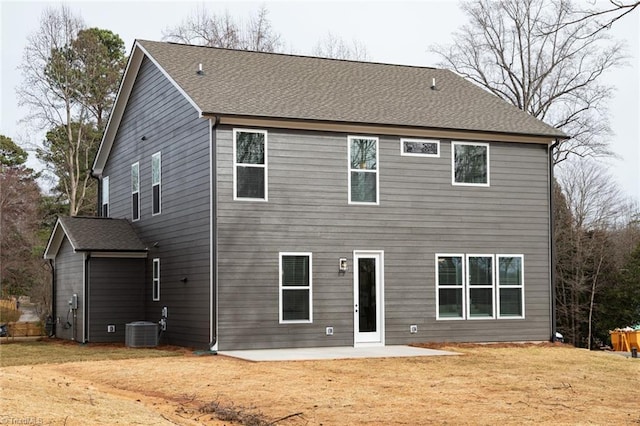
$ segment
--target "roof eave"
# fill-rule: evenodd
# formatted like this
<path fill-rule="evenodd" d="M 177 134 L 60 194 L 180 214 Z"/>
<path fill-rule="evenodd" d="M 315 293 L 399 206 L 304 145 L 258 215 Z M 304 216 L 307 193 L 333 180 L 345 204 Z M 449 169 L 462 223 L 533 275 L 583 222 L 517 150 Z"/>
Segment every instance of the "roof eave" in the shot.
<path fill-rule="evenodd" d="M 55 225 L 50 237 L 46 248 L 43 255 L 44 259 L 49 260 L 53 260 L 55 259 L 65 237 L 66 236 L 75 251 L 76 249 L 72 241 L 64 227 L 63 223 L 61 222 L 60 218 L 58 218 Z"/>
<path fill-rule="evenodd" d="M 466 135 L 471 139 L 490 140 L 497 136 L 501 140 L 515 139 L 522 142 L 551 144 L 560 139 L 565 140 L 571 138 L 560 131 L 546 134 L 538 133 L 523 133 L 492 131 L 472 129 L 428 127 L 386 123 L 353 122 L 285 117 L 246 115 L 210 111 L 201 113 L 203 117 L 216 117 L 221 124 L 238 125 L 267 125 L 279 128 L 289 128 L 301 130 L 340 131 L 346 132 L 353 131 L 366 132 L 370 129 L 369 133 L 382 133 L 390 135 L 413 136 L 420 133 L 448 134 L 461 136 Z"/>
<path fill-rule="evenodd" d="M 102 253 L 100 252 L 107 253 L 146 253 L 149 251 L 146 249 L 113 249 L 93 248 L 79 248 L 74 250 L 77 252 L 91 252 Z"/>
<path fill-rule="evenodd" d="M 140 49 L 137 41 L 135 41 L 116 96 L 113 107 L 109 116 L 101 142 L 95 157 L 91 172 L 97 177 L 101 176 L 122 118 L 137 75 L 145 53 Z"/>
<path fill-rule="evenodd" d="M 145 56 L 152 62 L 168 80 L 185 98 L 194 108 L 198 113 L 202 117 L 202 110 L 196 103 L 177 83 L 169 73 L 155 60 L 138 40 L 136 40 L 132 49 L 113 107 L 106 126 L 105 131 L 94 161 L 92 169 L 92 174 L 97 177 L 101 177 L 108 158 L 130 96 L 142 62 Z"/>

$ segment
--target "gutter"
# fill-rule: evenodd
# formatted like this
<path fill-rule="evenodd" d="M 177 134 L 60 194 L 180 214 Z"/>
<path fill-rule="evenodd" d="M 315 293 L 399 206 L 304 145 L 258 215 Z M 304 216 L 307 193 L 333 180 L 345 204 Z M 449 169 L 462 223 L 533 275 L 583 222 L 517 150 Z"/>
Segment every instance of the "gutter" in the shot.
<path fill-rule="evenodd" d="M 56 334 L 57 315 L 56 302 L 57 304 L 56 295 L 56 284 L 55 265 L 53 259 L 49 259 L 49 263 L 51 268 L 52 284 L 51 286 L 52 290 L 52 294 L 51 317 L 51 330 L 48 337 L 54 337 Z"/>
<path fill-rule="evenodd" d="M 220 117 L 217 115 L 210 119 L 210 204 L 210 244 L 211 256 L 210 263 L 211 267 L 210 286 L 210 337 L 209 350 L 213 352 L 217 351 L 219 346 L 218 337 L 218 261 L 217 216 L 217 176 L 216 172 L 217 168 L 216 143 L 216 128 L 220 123 Z"/>
<path fill-rule="evenodd" d="M 88 343 L 89 327 L 89 283 L 90 271 L 89 271 L 91 255 L 90 253 L 85 253 L 84 260 L 84 274 L 83 293 L 82 302 L 83 314 L 82 343 Z"/>
<path fill-rule="evenodd" d="M 550 341 L 555 343 L 557 330 L 556 327 L 557 318 L 556 307 L 556 256 L 555 237 L 554 232 L 555 226 L 554 209 L 555 211 L 554 194 L 554 171 L 553 150 L 562 142 L 557 138 L 554 143 L 550 145 L 548 150 L 549 172 L 549 216 L 550 220 L 549 239 L 550 273 L 550 297 L 551 301 L 550 305 L 551 331 Z"/>
<path fill-rule="evenodd" d="M 300 130 L 337 132 L 342 133 L 360 133 L 386 135 L 402 135 L 406 137 L 423 137 L 441 139 L 468 140 L 488 142 L 504 142 L 529 143 L 550 145 L 552 140 L 569 139 L 564 134 L 556 132 L 542 133 L 517 133 L 505 131 L 483 129 L 435 127 L 426 127 L 419 125 L 384 123 L 354 122 L 320 119 L 235 114 L 229 113 L 220 113 L 203 111 L 202 116 L 219 122 L 224 125 L 265 127 Z"/>
<path fill-rule="evenodd" d="M 101 201 L 102 195 L 102 182 L 101 175 L 99 175 L 95 174 L 94 170 L 92 168 L 89 174 L 92 178 L 96 179 L 98 188 L 97 187 L 96 202 L 96 216 L 100 217 L 102 214 L 102 199 Z"/>

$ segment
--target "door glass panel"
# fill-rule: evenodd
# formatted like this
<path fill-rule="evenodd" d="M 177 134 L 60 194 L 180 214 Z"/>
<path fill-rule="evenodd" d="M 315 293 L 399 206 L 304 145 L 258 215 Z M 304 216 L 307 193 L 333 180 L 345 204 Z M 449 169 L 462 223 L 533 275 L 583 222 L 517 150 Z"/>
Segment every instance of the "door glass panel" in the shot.
<path fill-rule="evenodd" d="M 359 332 L 373 332 L 377 331 L 376 298 L 376 258 L 358 258 L 358 282 L 359 292 L 358 302 L 359 328 Z"/>

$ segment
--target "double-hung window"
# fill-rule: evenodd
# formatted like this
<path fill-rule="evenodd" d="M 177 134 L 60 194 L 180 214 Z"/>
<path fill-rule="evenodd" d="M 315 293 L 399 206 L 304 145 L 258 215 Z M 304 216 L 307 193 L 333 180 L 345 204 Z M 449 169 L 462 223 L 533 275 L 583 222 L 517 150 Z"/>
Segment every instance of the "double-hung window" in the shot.
<path fill-rule="evenodd" d="M 152 301 L 160 301 L 160 258 L 154 258 L 152 264 Z"/>
<path fill-rule="evenodd" d="M 465 315 L 464 290 L 464 259 L 463 255 L 450 255 L 444 254 L 436 256 L 436 263 L 437 269 L 436 273 L 437 299 L 438 318 L 455 319 L 464 319 Z"/>
<path fill-rule="evenodd" d="M 489 143 L 452 142 L 452 185 L 482 186 L 489 186 Z"/>
<path fill-rule="evenodd" d="M 375 205 L 379 204 L 379 177 L 378 170 L 379 166 L 378 161 L 378 137 L 353 136 L 348 136 L 348 147 L 349 167 L 348 182 L 349 204 L 368 204 Z"/>
<path fill-rule="evenodd" d="M 280 268 L 279 297 L 280 301 L 279 318 L 280 323 L 308 323 L 312 322 L 312 257 L 311 253 L 280 253 Z"/>
<path fill-rule="evenodd" d="M 156 215 L 161 213 L 161 152 L 158 152 L 152 155 L 152 215 Z"/>
<path fill-rule="evenodd" d="M 233 129 L 233 150 L 234 166 L 233 168 L 234 200 L 263 201 L 267 201 L 268 197 L 267 150 L 267 132 L 259 130 L 239 129 Z"/>
<path fill-rule="evenodd" d="M 139 163 L 137 162 L 131 165 L 131 197 L 132 219 L 134 221 L 139 220 L 140 216 L 140 186 Z"/>
<path fill-rule="evenodd" d="M 102 197 L 101 206 L 101 215 L 104 217 L 109 217 L 109 176 L 102 177 L 102 190 L 101 199 Z"/>
<path fill-rule="evenodd" d="M 524 318 L 524 296 L 523 265 L 523 255 L 497 255 L 498 270 L 497 280 L 498 306 L 498 318 Z"/>
<path fill-rule="evenodd" d="M 468 292 L 468 311 L 470 319 L 477 318 L 494 318 L 494 267 L 493 262 L 495 258 L 491 255 L 468 255 L 467 260 Z"/>

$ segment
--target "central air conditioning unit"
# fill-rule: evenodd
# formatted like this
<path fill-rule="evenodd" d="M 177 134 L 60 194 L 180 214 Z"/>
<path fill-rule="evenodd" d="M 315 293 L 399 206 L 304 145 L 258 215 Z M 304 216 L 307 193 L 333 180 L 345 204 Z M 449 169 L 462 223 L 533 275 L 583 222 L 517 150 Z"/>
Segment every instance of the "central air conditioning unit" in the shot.
<path fill-rule="evenodd" d="M 159 335 L 158 330 L 158 324 L 153 322 L 143 321 L 135 321 L 137 322 L 127 323 L 126 326 L 125 343 L 127 347 L 154 347 L 158 345 L 158 339 Z"/>

